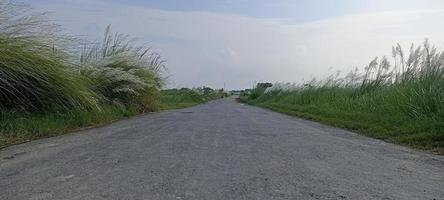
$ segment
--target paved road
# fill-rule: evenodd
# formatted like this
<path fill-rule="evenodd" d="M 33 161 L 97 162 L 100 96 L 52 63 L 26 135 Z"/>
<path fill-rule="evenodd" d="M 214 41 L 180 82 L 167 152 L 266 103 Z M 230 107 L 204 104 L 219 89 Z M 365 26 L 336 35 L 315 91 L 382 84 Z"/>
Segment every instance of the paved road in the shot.
<path fill-rule="evenodd" d="M 224 99 L 191 108 L 146 115 L 101 127 L 59 137 L 40 140 L 0 150 L 0 199 L 138 199 L 205 200 L 218 199 L 222 200 L 241 199 L 362 199 L 444 199 L 444 157 L 411 150 L 312 122 L 237 103 L 232 99 Z"/>

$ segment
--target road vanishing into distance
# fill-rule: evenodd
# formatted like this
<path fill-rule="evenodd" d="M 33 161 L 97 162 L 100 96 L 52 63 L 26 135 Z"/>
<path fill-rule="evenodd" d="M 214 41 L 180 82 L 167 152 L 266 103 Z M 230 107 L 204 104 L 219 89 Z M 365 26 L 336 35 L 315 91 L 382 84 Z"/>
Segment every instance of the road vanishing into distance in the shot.
<path fill-rule="evenodd" d="M 109 199 L 186 200 L 301 199 L 417 199 L 421 200 L 444 199 L 444 157 L 394 145 L 339 129 L 235 102 L 234 98 L 226 98 L 190 108 L 150 114 L 121 121 L 98 128 L 86 130 L 57 137 L 34 141 L 0 150 L 0 200 L 27 199 L 52 199 L 56 200 L 71 199 Z"/>

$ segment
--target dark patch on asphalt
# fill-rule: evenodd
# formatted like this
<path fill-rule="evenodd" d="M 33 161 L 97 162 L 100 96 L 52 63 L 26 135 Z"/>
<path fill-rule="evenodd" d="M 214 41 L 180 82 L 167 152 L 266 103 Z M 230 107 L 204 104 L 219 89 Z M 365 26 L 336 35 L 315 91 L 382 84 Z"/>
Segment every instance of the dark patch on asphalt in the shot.
<path fill-rule="evenodd" d="M 28 152 L 24 151 L 22 152 L 15 153 L 12 155 L 3 157 L 1 158 L 5 160 L 9 160 L 13 159 L 18 156 L 24 155 Z"/>
<path fill-rule="evenodd" d="M 10 160 L 14 158 L 16 156 L 6 156 L 1 159 L 7 160 Z"/>

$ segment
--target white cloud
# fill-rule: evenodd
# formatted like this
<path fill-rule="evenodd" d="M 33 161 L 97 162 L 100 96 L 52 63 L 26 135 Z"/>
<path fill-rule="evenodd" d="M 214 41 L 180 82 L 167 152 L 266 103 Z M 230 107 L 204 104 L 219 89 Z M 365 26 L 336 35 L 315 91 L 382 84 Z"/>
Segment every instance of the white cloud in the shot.
<path fill-rule="evenodd" d="M 434 43 L 440 45 L 444 44 L 444 27 L 439 25 L 444 15 L 444 10 L 427 10 L 395 11 L 345 16 L 300 24 L 292 24 L 283 19 L 262 19 L 229 14 L 218 14 L 206 12 L 185 12 L 160 10 L 117 4 L 106 3 L 96 0 L 80 0 L 75 2 L 63 1 L 46 5 L 38 5 L 40 9 L 55 11 L 54 17 L 71 33 L 99 37 L 107 24 L 111 24 L 116 31 L 129 34 L 149 43 L 164 56 L 168 63 L 172 86 L 197 86 L 208 85 L 214 87 L 222 87 L 225 81 L 229 88 L 241 88 L 251 86 L 254 81 L 300 81 L 332 73 L 328 68 L 332 67 L 336 70 L 347 70 L 357 66 L 362 67 L 375 56 L 390 55 L 391 45 L 398 42 L 407 46 L 410 42 L 421 43 L 426 36 Z"/>

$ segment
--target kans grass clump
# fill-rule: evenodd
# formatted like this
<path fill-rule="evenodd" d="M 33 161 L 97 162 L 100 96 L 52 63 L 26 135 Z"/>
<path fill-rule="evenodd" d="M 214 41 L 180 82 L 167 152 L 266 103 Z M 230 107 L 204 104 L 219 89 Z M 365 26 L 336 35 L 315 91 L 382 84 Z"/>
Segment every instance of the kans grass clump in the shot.
<path fill-rule="evenodd" d="M 301 85 L 287 84 L 276 84 L 272 87 L 265 90 L 261 88 L 253 90 L 252 95 L 242 97 L 248 102 L 270 108 L 275 110 L 324 122 L 333 125 L 351 129 L 369 136 L 386 140 L 391 142 L 428 149 L 434 149 L 443 154 L 444 152 L 444 52 L 440 52 L 426 41 L 423 45 L 416 47 L 412 45 L 407 55 L 398 44 L 393 49 L 393 63 L 387 57 L 373 59 L 362 74 L 355 70 L 343 77 L 337 73 L 321 81 L 314 80 Z"/>
<path fill-rule="evenodd" d="M 97 97 L 88 87 L 86 79 L 76 72 L 73 64 L 69 62 L 69 56 L 65 50 L 60 46 L 63 42 L 61 37 L 57 35 L 57 27 L 45 21 L 44 15 L 32 13 L 28 7 L 15 5 L 8 3 L 4 1 L 0 1 L 0 110 L 13 109 L 27 112 L 60 109 L 93 109 L 97 107 Z"/>
<path fill-rule="evenodd" d="M 105 33 L 103 42 L 85 48 L 81 56 L 82 70 L 82 74 L 93 80 L 93 90 L 102 96 L 105 102 L 115 104 L 127 109 L 136 109 L 143 112 L 157 110 L 159 106 L 160 89 L 163 84 L 162 72 L 164 69 L 164 62 L 158 54 L 150 52 L 149 48 L 134 46 L 133 41 L 128 39 L 128 36 L 116 33 L 112 35 L 108 26 Z"/>
<path fill-rule="evenodd" d="M 163 62 L 158 55 L 140 47 L 135 47 L 127 37 L 120 34 L 111 35 L 108 27 L 103 42 L 89 47 L 82 52 L 77 51 L 77 40 L 60 34 L 58 26 L 48 22 L 45 13 L 34 13 L 30 7 L 7 1 L 0 0 L 0 148 L 16 143 L 61 134 L 67 131 L 79 128 L 108 122 L 147 111 L 159 109 L 160 89 L 163 82 L 162 71 L 164 67 Z"/>

